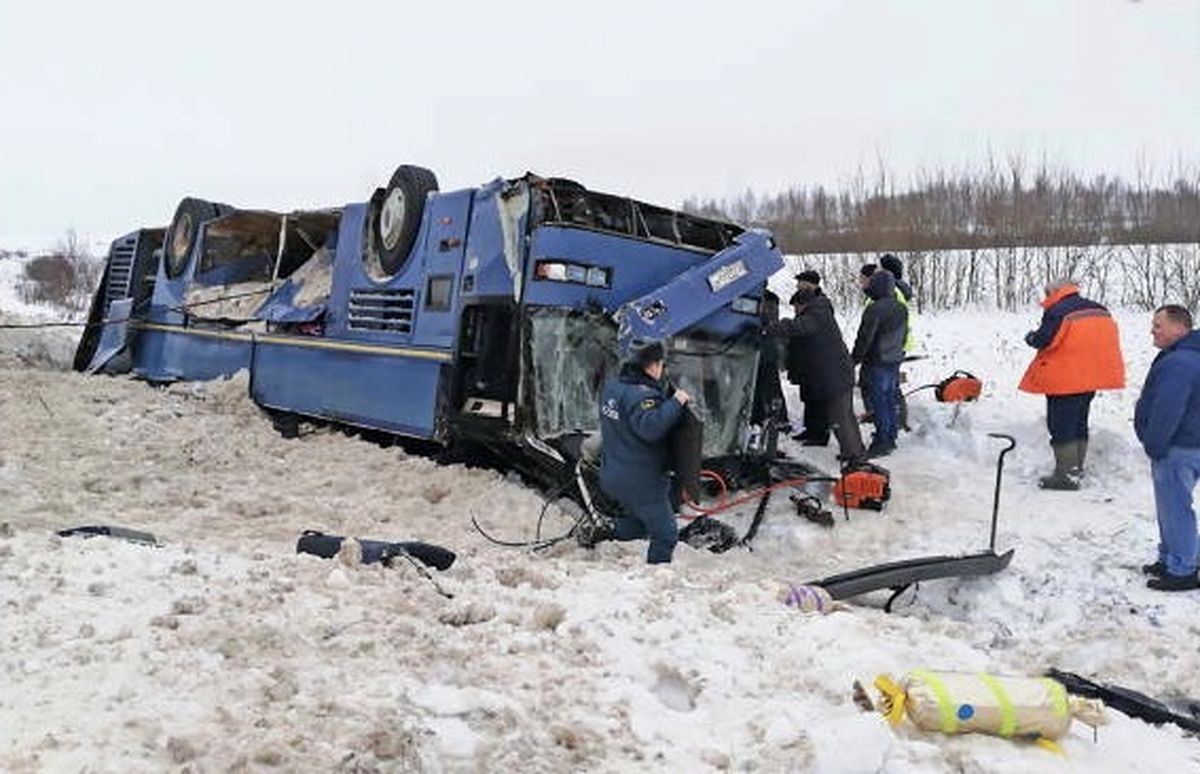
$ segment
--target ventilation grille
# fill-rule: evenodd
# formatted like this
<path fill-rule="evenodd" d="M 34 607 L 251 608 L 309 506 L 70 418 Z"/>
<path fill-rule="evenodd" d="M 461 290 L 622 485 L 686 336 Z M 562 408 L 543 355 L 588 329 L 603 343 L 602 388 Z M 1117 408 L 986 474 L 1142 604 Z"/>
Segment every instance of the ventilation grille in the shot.
<path fill-rule="evenodd" d="M 137 243 L 137 238 L 122 241 L 113 246 L 110 253 L 108 263 L 108 279 L 105 294 L 105 299 L 107 303 L 129 297 Z"/>
<path fill-rule="evenodd" d="M 349 305 L 349 329 L 356 330 L 384 331 L 399 333 L 411 333 L 414 302 L 414 291 L 410 289 L 391 289 L 387 290 L 367 289 L 356 289 L 351 291 Z"/>

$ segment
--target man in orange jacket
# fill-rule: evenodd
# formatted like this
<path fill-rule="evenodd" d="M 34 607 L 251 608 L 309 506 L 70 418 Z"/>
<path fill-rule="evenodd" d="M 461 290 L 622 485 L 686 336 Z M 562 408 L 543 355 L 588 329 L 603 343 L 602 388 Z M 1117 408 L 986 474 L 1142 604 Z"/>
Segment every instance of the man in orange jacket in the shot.
<path fill-rule="evenodd" d="M 1040 328 L 1025 335 L 1025 342 L 1038 350 L 1018 388 L 1023 391 L 1047 395 L 1047 421 L 1055 462 L 1054 473 L 1040 479 L 1040 486 L 1047 489 L 1077 490 L 1086 458 L 1088 442 L 1088 419 L 1090 404 L 1097 390 L 1123 388 L 1125 383 L 1124 366 L 1116 323 L 1103 305 L 1080 296 L 1078 285 L 1069 280 L 1052 283 L 1045 288 L 1044 311 Z"/>

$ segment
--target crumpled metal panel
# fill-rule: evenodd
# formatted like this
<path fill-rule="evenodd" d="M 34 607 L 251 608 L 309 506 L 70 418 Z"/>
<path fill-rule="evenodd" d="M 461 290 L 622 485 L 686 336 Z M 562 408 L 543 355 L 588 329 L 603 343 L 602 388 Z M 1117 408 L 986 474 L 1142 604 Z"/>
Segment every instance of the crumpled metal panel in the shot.
<path fill-rule="evenodd" d="M 126 348 L 129 335 L 129 321 L 134 299 L 126 298 L 112 301 L 109 306 L 106 319 L 103 325 L 99 344 L 95 354 L 88 365 L 86 372 L 90 374 L 98 372 Z M 120 371 L 128 371 L 127 367 Z"/>
<path fill-rule="evenodd" d="M 782 256 L 769 235 L 761 232 L 746 232 L 736 237 L 734 245 L 680 274 L 667 283 L 624 305 L 619 312 L 619 339 L 623 353 L 634 340 L 662 340 L 686 330 L 719 308 L 728 304 L 739 296 L 756 290 L 772 275 L 783 267 Z"/>

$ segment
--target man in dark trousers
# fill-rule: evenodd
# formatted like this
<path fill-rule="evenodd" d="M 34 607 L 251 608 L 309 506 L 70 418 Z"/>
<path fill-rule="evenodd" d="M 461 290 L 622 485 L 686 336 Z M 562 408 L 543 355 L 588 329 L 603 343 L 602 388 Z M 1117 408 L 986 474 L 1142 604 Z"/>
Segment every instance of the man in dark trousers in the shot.
<path fill-rule="evenodd" d="M 818 383 L 817 394 L 813 392 L 813 382 L 820 382 L 819 365 L 810 358 L 806 358 L 803 351 L 803 338 L 795 327 L 789 326 L 784 329 L 773 329 L 768 324 L 767 333 L 783 340 L 784 348 L 784 363 L 789 383 L 797 387 L 800 399 L 803 405 L 803 432 L 792 437 L 805 445 L 824 446 L 828 444 L 830 427 L 826 401 L 816 399 L 820 389 Z M 789 300 L 794 319 L 798 321 L 802 313 L 802 307 L 816 295 L 823 295 L 820 289 L 820 276 L 815 270 L 805 270 L 796 275 L 797 289 Z"/>
<path fill-rule="evenodd" d="M 859 419 L 864 423 L 873 421 L 873 414 L 871 406 L 866 375 L 867 371 L 866 367 L 860 366 L 858 370 L 857 381 L 863 408 L 863 413 Z M 863 264 L 856 278 L 860 289 L 867 299 L 865 303 L 870 304 L 870 297 L 866 294 L 871 275 L 879 269 L 876 264 Z"/>
<path fill-rule="evenodd" d="M 786 363 L 789 381 L 798 386 L 804 406 L 805 431 L 802 441 L 810 445 L 826 445 L 831 425 L 839 444 L 841 459 L 848 461 L 861 459 L 865 450 L 853 409 L 854 374 L 849 352 L 845 344 L 830 301 L 820 288 L 820 276 L 816 271 L 806 270 L 797 275 L 797 289 L 791 300 L 795 316 L 768 327 L 769 335 L 785 337 L 787 345 Z"/>
<path fill-rule="evenodd" d="M 1071 491 L 1079 489 L 1088 450 L 1090 405 L 1097 390 L 1122 389 L 1126 382 L 1117 324 L 1104 306 L 1082 296 L 1078 285 L 1071 280 L 1059 280 L 1046 285 L 1041 326 L 1025 335 L 1025 342 L 1037 350 L 1018 387 L 1021 391 L 1046 395 L 1047 423 L 1055 465 L 1054 472 L 1039 479 L 1039 486 L 1046 489 Z"/>
<path fill-rule="evenodd" d="M 1146 585 L 1157 590 L 1174 591 L 1200 588 L 1197 572 L 1198 537 L 1196 516 L 1193 507 L 1193 491 L 1200 476 L 1200 332 L 1192 330 L 1192 316 L 1185 307 L 1167 304 L 1156 311 L 1152 320 L 1153 345 L 1161 350 L 1152 363 L 1135 409 L 1135 432 L 1150 459 L 1160 539 L 1157 560 L 1141 569 L 1152 577 Z"/>
<path fill-rule="evenodd" d="M 907 324 L 907 308 L 896 299 L 895 279 L 888 271 L 873 271 L 866 282 L 866 293 L 871 300 L 864 308 L 851 359 L 864 367 L 864 378 L 875 430 L 875 434 L 866 453 L 867 457 L 885 456 L 895 450 L 898 425 L 896 394 L 899 382 L 899 368 L 904 356 L 904 342 Z"/>
<path fill-rule="evenodd" d="M 676 518 L 669 499 L 670 478 L 667 437 L 690 399 L 688 393 L 675 388 L 669 395 L 664 380 L 665 348 L 661 342 L 642 342 L 634 345 L 629 362 L 624 363 L 618 377 L 607 382 L 601 390 L 599 410 L 602 439 L 602 459 L 599 480 L 602 491 L 621 506 L 624 514 L 612 524 L 612 537 L 617 540 L 649 539 L 647 562 L 653 564 L 670 562 L 678 539 Z"/>
<path fill-rule="evenodd" d="M 904 352 L 906 356 L 912 355 L 915 348 L 915 340 L 913 334 L 913 300 L 914 294 L 910 283 L 903 278 L 903 264 L 899 258 L 893 254 L 887 252 L 879 260 L 879 268 L 891 272 L 896 283 L 896 297 L 905 307 L 908 314 L 904 347 Z M 908 414 L 906 397 L 898 384 L 897 392 L 898 420 L 899 428 L 908 431 Z"/>

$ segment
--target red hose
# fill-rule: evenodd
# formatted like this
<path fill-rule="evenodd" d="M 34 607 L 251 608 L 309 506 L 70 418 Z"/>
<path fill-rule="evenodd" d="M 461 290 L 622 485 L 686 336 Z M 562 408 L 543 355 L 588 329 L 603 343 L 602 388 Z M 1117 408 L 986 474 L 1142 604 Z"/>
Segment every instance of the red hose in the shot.
<path fill-rule="evenodd" d="M 693 514 L 678 514 L 679 519 L 691 520 L 704 516 L 708 516 L 757 499 L 767 492 L 782 488 L 802 485 L 814 480 L 810 477 L 800 477 L 781 481 L 751 491 L 731 501 L 727 500 L 729 488 L 727 483 L 719 473 L 704 468 L 700 472 L 700 478 L 714 480 L 719 484 L 718 502 L 715 506 L 706 508 L 685 498 L 683 504 L 697 512 Z"/>

